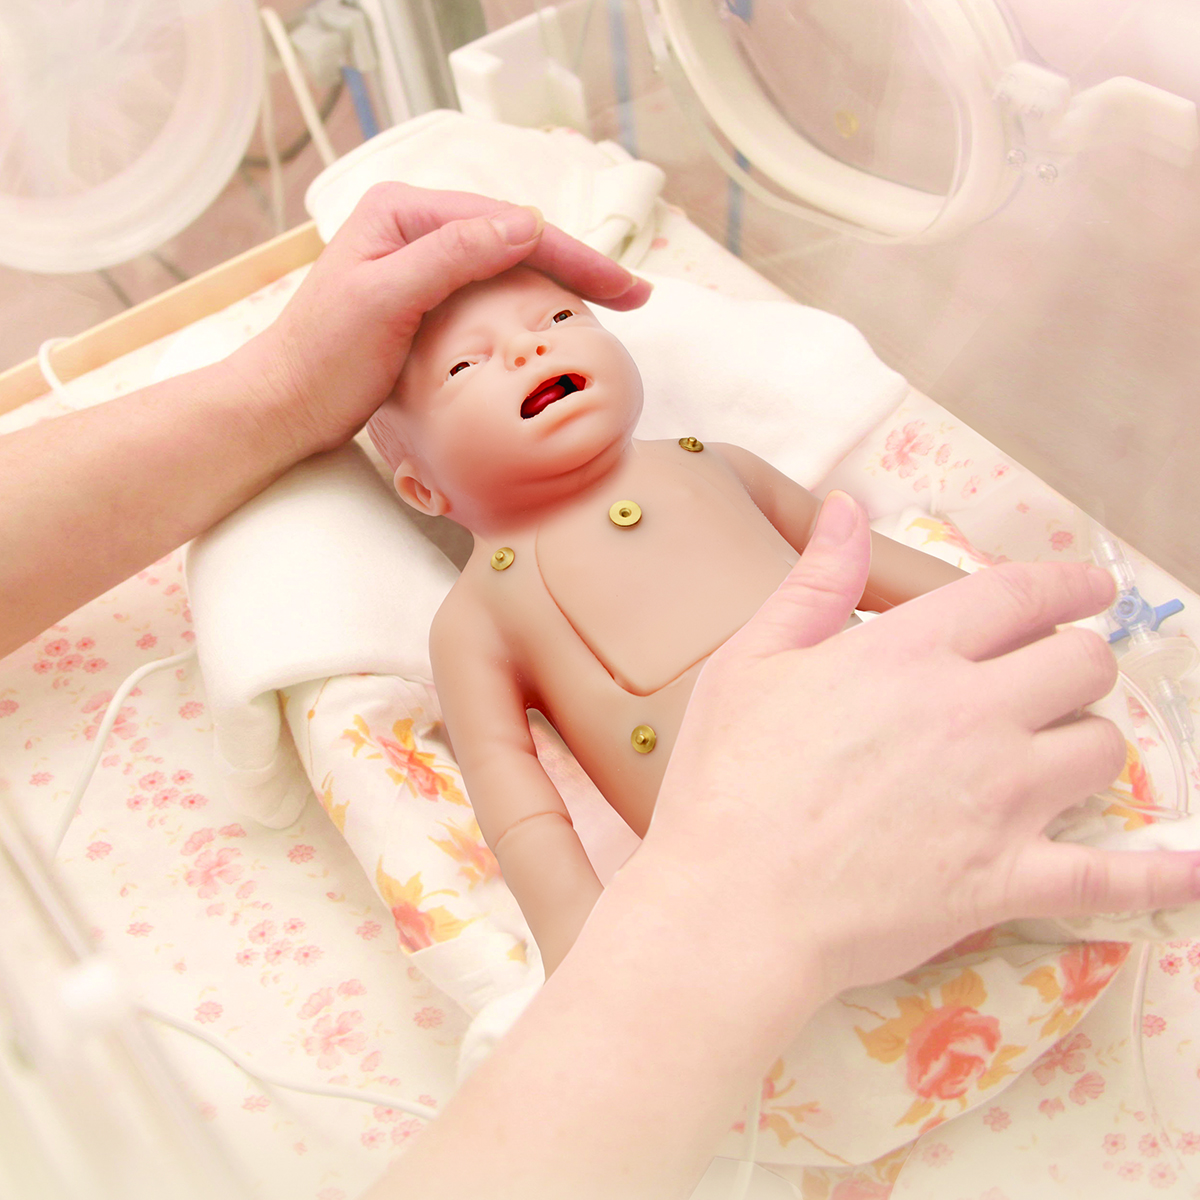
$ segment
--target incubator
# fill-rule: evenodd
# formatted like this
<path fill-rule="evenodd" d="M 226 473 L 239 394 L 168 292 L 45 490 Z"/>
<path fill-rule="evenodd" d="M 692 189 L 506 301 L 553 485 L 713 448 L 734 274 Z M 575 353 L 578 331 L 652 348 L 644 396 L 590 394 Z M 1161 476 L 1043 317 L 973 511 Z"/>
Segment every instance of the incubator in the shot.
<path fill-rule="evenodd" d="M 206 208 L 241 160 L 256 123 L 268 136 L 271 220 L 283 224 L 268 75 L 286 71 L 326 168 L 308 192 L 316 231 L 327 240 L 373 178 L 492 191 L 529 204 L 704 313 L 718 300 L 670 290 L 677 279 L 760 308 L 714 309 L 753 362 L 720 363 L 656 325 L 638 364 L 672 420 L 716 421 L 688 408 L 683 379 L 754 380 L 738 400 L 747 430 L 771 428 L 775 360 L 813 414 L 833 396 L 838 418 L 794 470 L 806 485 L 854 492 L 883 532 L 970 570 L 1003 559 L 1093 558 L 1113 573 L 1120 596 L 1104 621 L 1124 678 L 1107 711 L 1125 730 L 1131 760 L 1095 821 L 1149 845 L 1193 836 L 1199 567 L 1194 341 L 1200 314 L 1200 10 L 1186 0 L 461 0 L 326 0 L 260 16 L 248 0 L 91 6 L 104 37 L 61 39 L 46 6 L 27 0 L 0 16 L 0 263 L 35 272 L 100 268 L 155 246 Z M 10 918 L 0 943 L 0 1192 L 58 1198 L 149 1195 L 167 1172 L 181 1194 L 351 1200 L 452 1091 L 460 1046 L 486 1005 L 461 982 L 482 955 L 504 960 L 509 997 L 528 984 L 519 917 L 496 899 L 496 928 L 470 942 L 455 887 L 496 887 L 454 791 L 458 778 L 417 677 L 423 633 L 383 662 L 317 637 L 323 661 L 300 672 L 272 638 L 326 629 L 336 605 L 323 584 L 354 573 L 351 522 L 390 520 L 368 461 L 347 451 L 336 502 L 363 497 L 288 559 L 295 530 L 268 524 L 269 553 L 238 541 L 274 501 L 181 558 L 172 555 L 0 664 L 0 886 Z M 1193 1000 L 1200 983 L 1197 934 L 1155 913 L 1136 972 L 1122 969 L 1120 926 L 1062 936 L 1062 945 L 1004 942 L 904 994 L 873 995 L 827 1018 L 825 1075 L 774 1070 L 698 1195 L 879 1200 L 1187 1194 L 1200 1180 Z M 224 355 L 282 308 L 317 238 L 294 230 L 283 261 L 110 353 L 46 345 L 36 365 L 0 378 L 0 430 L 109 396 Z M 882 1048 L 922 1002 L 927 1017 L 968 1008 L 977 1024 L 950 1029 L 943 1059 Z M 309 89 L 342 81 L 354 96 L 365 144 L 337 159 Z M 403 601 L 425 621 L 445 586 L 446 558 L 404 535 L 428 571 Z M 404 829 L 352 799 L 378 787 L 425 805 Z M 100 147 L 90 95 L 147 120 Z M 569 801 L 585 784 L 548 728 L 533 731 Z M 861 1070 L 884 1118 L 872 1134 L 838 1084 Z M 452 864 L 443 878 L 399 848 L 416 831 Z M 618 863 L 632 834 L 596 824 L 593 842 Z M 385 701 L 359 683 L 370 671 L 399 681 Z M 366 607 L 354 617 L 360 634 L 399 618 Z"/>

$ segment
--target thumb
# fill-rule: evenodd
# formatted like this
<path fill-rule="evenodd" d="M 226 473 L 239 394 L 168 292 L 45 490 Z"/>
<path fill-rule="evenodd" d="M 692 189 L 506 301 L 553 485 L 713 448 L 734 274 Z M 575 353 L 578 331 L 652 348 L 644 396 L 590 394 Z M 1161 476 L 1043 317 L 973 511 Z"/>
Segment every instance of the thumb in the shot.
<path fill-rule="evenodd" d="M 537 247 L 545 220 L 536 208 L 507 205 L 489 214 L 448 222 L 370 264 L 378 296 L 399 319 L 408 316 L 415 325 L 423 315 L 468 283 L 490 278 L 520 263 Z"/>
<path fill-rule="evenodd" d="M 848 494 L 834 490 L 824 501 L 808 545 L 789 575 L 736 637 L 743 651 L 764 656 L 785 650 L 812 646 L 842 630 L 865 589 L 871 558 L 870 532 L 865 513 Z"/>

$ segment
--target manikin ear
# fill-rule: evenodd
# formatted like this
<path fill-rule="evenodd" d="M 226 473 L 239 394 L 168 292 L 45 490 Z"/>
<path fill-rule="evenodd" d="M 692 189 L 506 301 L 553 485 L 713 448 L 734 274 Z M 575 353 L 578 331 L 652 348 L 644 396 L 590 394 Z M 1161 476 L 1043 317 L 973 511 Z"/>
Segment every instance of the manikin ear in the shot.
<path fill-rule="evenodd" d="M 408 458 L 401 461 L 394 474 L 393 480 L 396 491 L 405 502 L 418 511 L 431 516 L 445 515 L 449 510 L 449 501 L 441 492 L 426 485 L 418 474 L 419 466 Z"/>

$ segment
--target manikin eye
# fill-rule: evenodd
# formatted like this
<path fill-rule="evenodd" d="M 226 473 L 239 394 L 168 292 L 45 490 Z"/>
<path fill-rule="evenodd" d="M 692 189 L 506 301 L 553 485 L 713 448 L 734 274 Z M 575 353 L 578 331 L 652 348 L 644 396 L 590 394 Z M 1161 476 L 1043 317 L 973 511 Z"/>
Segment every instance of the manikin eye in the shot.
<path fill-rule="evenodd" d="M 574 315 L 573 311 L 568 309 L 564 309 L 555 314 L 552 319 L 552 323 L 558 323 Z"/>
<path fill-rule="evenodd" d="M 448 374 L 451 377 L 470 366 L 471 364 L 465 360 L 457 363 L 451 368 Z"/>

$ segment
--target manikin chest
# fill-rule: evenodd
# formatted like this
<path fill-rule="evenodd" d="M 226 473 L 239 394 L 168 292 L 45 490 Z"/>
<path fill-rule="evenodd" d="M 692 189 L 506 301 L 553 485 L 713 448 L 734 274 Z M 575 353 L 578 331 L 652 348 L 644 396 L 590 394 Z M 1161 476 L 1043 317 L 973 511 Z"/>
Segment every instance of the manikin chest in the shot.
<path fill-rule="evenodd" d="M 536 535 L 537 566 L 549 595 L 583 642 L 623 690 L 643 697 L 658 691 L 717 648 L 752 616 L 787 573 L 797 555 L 755 506 L 733 474 L 718 463 L 675 461 L 656 445 L 639 452 L 611 484 L 543 524 Z"/>

